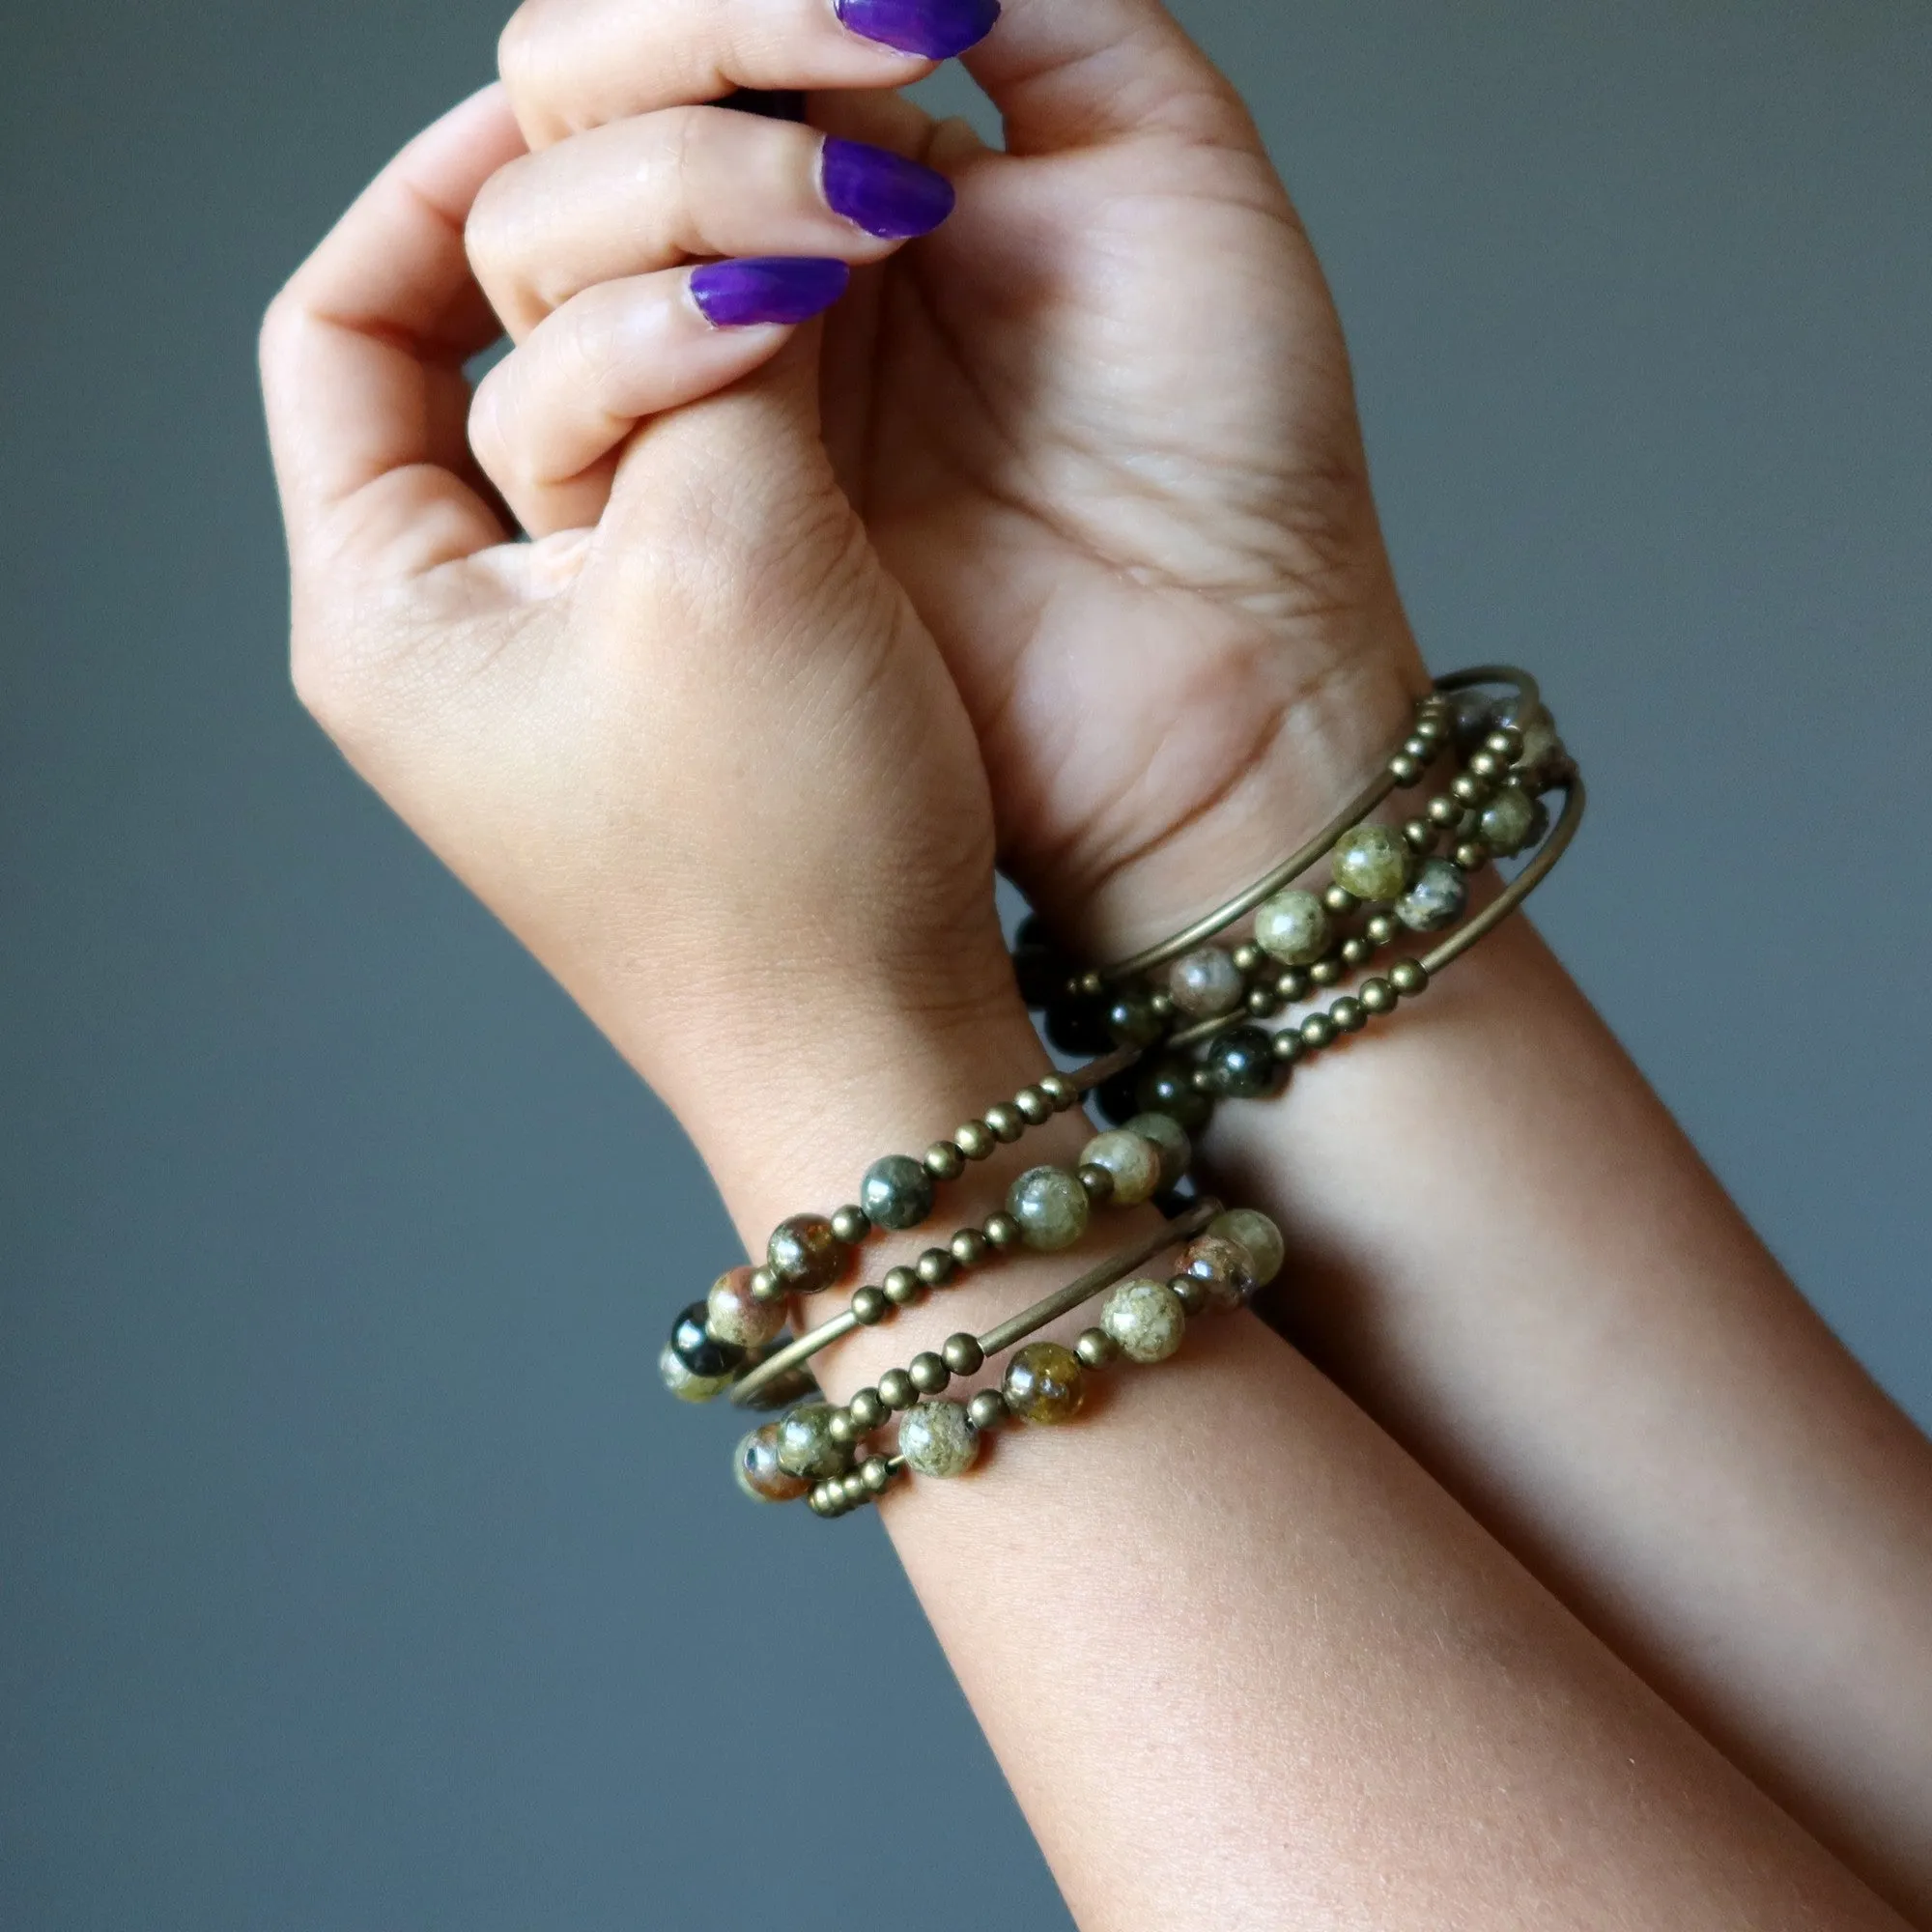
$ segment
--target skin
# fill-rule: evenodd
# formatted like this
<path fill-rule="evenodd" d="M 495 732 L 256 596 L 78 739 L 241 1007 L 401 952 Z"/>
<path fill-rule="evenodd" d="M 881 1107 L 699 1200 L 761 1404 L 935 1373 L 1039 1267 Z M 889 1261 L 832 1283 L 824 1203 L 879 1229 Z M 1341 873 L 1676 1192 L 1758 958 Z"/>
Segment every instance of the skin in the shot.
<path fill-rule="evenodd" d="M 1069 939 L 1104 957 L 1162 933 L 1265 867 L 1384 753 L 1421 678 L 1374 515 L 1339 331 L 1315 262 L 1237 99 L 1151 0 L 1018 0 L 966 63 L 1007 118 L 1005 155 L 895 95 L 926 66 L 849 34 L 818 0 L 543 0 L 505 31 L 503 82 L 437 125 L 382 176 L 272 305 L 262 358 L 292 553 L 297 688 L 355 766 L 530 947 L 680 1115 L 751 1245 L 802 1203 L 834 1204 L 882 1147 L 917 1148 L 1044 1067 L 1002 955 L 990 896 L 995 853 Z M 1298 1075 L 1292 1103 L 1226 1111 L 1206 1152 L 1217 1185 L 1284 1218 L 1300 1284 L 1289 1316 L 1331 1380 L 1245 1314 L 1205 1325 L 1173 1363 L 1125 1375 L 1079 1427 L 1006 1441 L 975 1479 L 894 1496 L 885 1520 L 1081 1924 L 1881 1925 L 1932 1916 L 1932 1457 L 1804 1310 L 1526 926 L 1489 942 L 1418 1008 Z M 941 166 L 959 192 L 946 227 L 904 250 L 861 235 L 822 204 L 813 132 L 701 107 L 737 85 L 811 88 L 814 124 Z M 690 254 L 834 253 L 860 269 L 824 325 L 716 331 L 689 299 Z M 833 1397 L 1059 1280 L 1079 1255 L 1009 1267 L 822 1357 Z M 470 401 L 460 369 L 500 320 L 517 345 Z M 992 1208 L 1018 1150 L 948 1198 L 962 1219 Z M 1076 1155 L 1084 1129 L 1064 1119 L 1024 1143 L 1025 1161 Z"/>

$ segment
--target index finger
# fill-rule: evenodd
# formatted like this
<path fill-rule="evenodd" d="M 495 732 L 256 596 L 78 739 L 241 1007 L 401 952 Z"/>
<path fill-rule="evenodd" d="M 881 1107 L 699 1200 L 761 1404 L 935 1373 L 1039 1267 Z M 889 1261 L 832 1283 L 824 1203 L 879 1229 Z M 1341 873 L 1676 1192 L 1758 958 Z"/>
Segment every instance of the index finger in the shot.
<path fill-rule="evenodd" d="M 297 570 L 320 552 L 390 575 L 409 575 L 501 541 L 506 534 L 497 515 L 468 480 L 466 359 L 497 337 L 498 326 L 469 270 L 463 223 L 483 182 L 525 148 L 498 85 L 460 104 L 406 147 L 362 193 L 271 304 L 261 334 L 261 364 L 271 449 Z"/>

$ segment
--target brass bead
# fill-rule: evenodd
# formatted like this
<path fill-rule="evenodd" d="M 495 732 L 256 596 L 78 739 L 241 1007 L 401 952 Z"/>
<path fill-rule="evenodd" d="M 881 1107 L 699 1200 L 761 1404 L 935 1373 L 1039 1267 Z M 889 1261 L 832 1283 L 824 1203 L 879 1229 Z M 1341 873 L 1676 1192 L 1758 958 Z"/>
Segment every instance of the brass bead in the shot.
<path fill-rule="evenodd" d="M 867 1432 L 861 1427 L 849 1408 L 834 1408 L 827 1422 L 828 1433 L 834 1441 L 842 1446 L 849 1447 L 861 1440 Z"/>
<path fill-rule="evenodd" d="M 876 1387 L 866 1387 L 856 1392 L 844 1408 L 861 1435 L 867 1435 L 882 1426 L 891 1411 Z"/>
<path fill-rule="evenodd" d="M 1188 1076 L 1191 1088 L 1195 1093 L 1211 1096 L 1214 1093 L 1214 1083 L 1210 1070 L 1205 1065 L 1197 1065 L 1191 1069 Z"/>
<path fill-rule="evenodd" d="M 880 1377 L 877 1386 L 878 1395 L 890 1410 L 899 1411 L 911 1407 L 918 1398 L 918 1390 L 906 1370 L 895 1368 Z"/>
<path fill-rule="evenodd" d="M 1095 1369 L 1104 1368 L 1120 1354 L 1118 1346 L 1103 1328 L 1093 1327 L 1085 1330 L 1078 1337 L 1075 1344 L 1075 1351 L 1085 1366 Z"/>
<path fill-rule="evenodd" d="M 1360 1031 L 1366 1023 L 1367 1015 L 1363 1003 L 1354 996 L 1345 996 L 1332 1004 L 1328 1010 L 1328 1016 L 1339 1031 L 1349 1033 Z"/>
<path fill-rule="evenodd" d="M 1297 1028 L 1285 1028 L 1272 1034 L 1272 1052 L 1278 1065 L 1291 1066 L 1306 1055 L 1306 1045 Z"/>
<path fill-rule="evenodd" d="M 1483 869 L 1490 862 L 1492 856 L 1486 844 L 1479 839 L 1468 839 L 1457 843 L 1452 855 L 1455 864 L 1465 873 L 1474 873 Z"/>
<path fill-rule="evenodd" d="M 982 1232 L 973 1227 L 956 1231 L 948 1243 L 949 1251 L 961 1268 L 971 1268 L 982 1264 L 991 1253 L 991 1246 Z"/>
<path fill-rule="evenodd" d="M 1439 828 L 1449 829 L 1459 823 L 1462 816 L 1463 808 L 1457 801 L 1445 794 L 1432 799 L 1426 810 L 1426 815 L 1432 823 Z"/>
<path fill-rule="evenodd" d="M 1419 707 L 1413 728 L 1414 736 L 1426 742 L 1433 751 L 1438 749 L 1449 734 L 1449 725 L 1439 709 Z"/>
<path fill-rule="evenodd" d="M 1396 962 L 1391 968 L 1387 977 L 1398 993 L 1406 997 L 1412 997 L 1425 989 L 1429 982 L 1429 975 L 1419 960 L 1406 958 Z"/>
<path fill-rule="evenodd" d="M 1366 935 L 1354 935 L 1344 941 L 1340 951 L 1341 961 L 1348 967 L 1357 967 L 1363 964 L 1373 955 L 1375 948 Z"/>
<path fill-rule="evenodd" d="M 1278 977 L 1275 983 L 1277 993 L 1284 1003 L 1292 1004 L 1305 997 L 1310 988 L 1311 983 L 1306 967 L 1293 966 L 1284 970 Z"/>
<path fill-rule="evenodd" d="M 975 1374 L 984 1363 L 984 1354 L 976 1337 L 963 1331 L 950 1336 L 945 1342 L 940 1352 L 947 1366 L 956 1375 L 965 1376 Z"/>
<path fill-rule="evenodd" d="M 1030 1086 L 1023 1089 L 1015 1095 L 1012 1103 L 1028 1124 L 1038 1125 L 1050 1119 L 1055 1110 L 1052 1100 L 1039 1086 Z"/>
<path fill-rule="evenodd" d="M 753 1269 L 749 1280 L 749 1293 L 753 1300 L 763 1304 L 785 1300 L 785 1292 L 772 1268 L 762 1265 Z"/>
<path fill-rule="evenodd" d="M 831 1520 L 843 1513 L 841 1486 L 837 1479 L 829 1479 L 814 1486 L 810 1494 L 807 1504 L 812 1513 L 822 1519 Z"/>
<path fill-rule="evenodd" d="M 881 1494 L 891 1486 L 893 1479 L 893 1470 L 885 1458 L 873 1457 L 867 1460 L 857 1472 L 867 1492 L 873 1497 Z"/>
<path fill-rule="evenodd" d="M 883 1279 L 883 1290 L 888 1299 L 897 1306 L 906 1306 L 920 1299 L 925 1286 L 913 1267 L 897 1265 L 887 1271 Z"/>
<path fill-rule="evenodd" d="M 1091 1202 L 1104 1203 L 1111 1199 L 1115 1184 L 1114 1176 L 1108 1169 L 1094 1164 L 1084 1164 L 1076 1170 L 1076 1177 Z"/>
<path fill-rule="evenodd" d="M 1492 731 L 1485 740 L 1483 750 L 1509 763 L 1513 763 L 1520 756 L 1524 742 L 1521 732 L 1513 725 L 1502 725 Z"/>
<path fill-rule="evenodd" d="M 1465 770 L 1471 775 L 1487 781 L 1492 781 L 1502 777 L 1507 767 L 1507 762 L 1486 748 L 1472 753 L 1466 762 Z"/>
<path fill-rule="evenodd" d="M 1338 983 L 1344 976 L 1344 969 L 1339 958 L 1331 956 L 1317 961 L 1307 969 L 1311 983 L 1316 986 L 1328 986 Z"/>
<path fill-rule="evenodd" d="M 1398 1002 L 1396 991 L 1387 979 L 1376 977 L 1365 980 L 1358 990 L 1359 1001 L 1366 1011 L 1372 1014 L 1382 1014 L 1394 1009 Z"/>
<path fill-rule="evenodd" d="M 1245 1004 L 1247 1012 L 1258 1017 L 1268 1017 L 1278 1011 L 1282 1003 L 1280 996 L 1273 987 L 1264 984 L 1251 987 L 1246 995 Z"/>
<path fill-rule="evenodd" d="M 1267 957 L 1260 946 L 1251 940 L 1236 946 L 1233 952 L 1233 960 L 1237 970 L 1245 976 L 1251 975 L 1264 966 Z"/>
<path fill-rule="evenodd" d="M 968 1160 L 980 1161 L 989 1156 L 998 1143 L 989 1124 L 975 1119 L 966 1122 L 954 1131 L 953 1142 Z"/>
<path fill-rule="evenodd" d="M 950 1383 L 952 1373 L 940 1354 L 926 1350 L 916 1355 L 908 1366 L 908 1373 L 913 1385 L 921 1394 L 931 1395 L 941 1393 Z"/>
<path fill-rule="evenodd" d="M 1189 1315 L 1199 1314 L 1209 1305 L 1209 1284 L 1191 1276 L 1182 1274 L 1171 1278 L 1168 1284 Z"/>
<path fill-rule="evenodd" d="M 857 1291 L 851 1298 L 850 1312 L 862 1325 L 876 1325 L 886 1320 L 892 1311 L 893 1305 L 882 1288 L 875 1286 L 866 1286 Z"/>
<path fill-rule="evenodd" d="M 1103 977 L 1098 971 L 1089 970 L 1078 977 L 1073 982 L 1073 991 L 1077 996 L 1085 998 L 1096 998 L 1104 991 L 1105 983 Z"/>
<path fill-rule="evenodd" d="M 864 1476 L 860 1471 L 854 1470 L 839 1480 L 842 1499 L 849 1507 L 857 1507 L 868 1500 L 868 1492 Z"/>
<path fill-rule="evenodd" d="M 1038 1090 L 1046 1095 L 1057 1112 L 1064 1111 L 1075 1104 L 1080 1097 L 1079 1091 L 1073 1083 L 1057 1071 L 1044 1076 L 1037 1084 Z"/>
<path fill-rule="evenodd" d="M 871 1221 L 864 1210 L 857 1206 L 848 1204 L 838 1208 L 831 1217 L 833 1231 L 839 1240 L 848 1245 L 856 1245 L 864 1241 L 871 1231 Z"/>
<path fill-rule="evenodd" d="M 1392 913 L 1384 911 L 1374 914 L 1367 922 L 1364 928 L 1365 935 L 1376 948 L 1386 946 L 1393 942 L 1403 931 L 1402 922 Z"/>
<path fill-rule="evenodd" d="M 982 1432 L 1000 1427 L 1011 1419 L 1003 1394 L 997 1388 L 979 1391 L 968 1404 L 968 1416 L 974 1427 Z"/>
<path fill-rule="evenodd" d="M 1436 836 L 1436 830 L 1426 817 L 1418 816 L 1406 821 L 1402 829 L 1402 836 L 1410 848 L 1419 854 L 1426 853 L 1433 849 Z"/>
<path fill-rule="evenodd" d="M 1324 1048 L 1332 1042 L 1336 1036 L 1335 1025 L 1325 1012 L 1315 1012 L 1306 1016 L 1300 1024 L 1300 1034 L 1305 1048 L 1311 1050 Z"/>
<path fill-rule="evenodd" d="M 1150 1005 L 1156 1015 L 1163 1020 L 1170 1020 L 1175 1017 L 1178 1009 L 1171 994 L 1164 987 L 1150 994 Z"/>
<path fill-rule="evenodd" d="M 1399 788 L 1406 788 L 1416 783 L 1423 774 L 1424 767 L 1420 759 L 1405 751 L 1391 756 L 1387 766 L 1388 774 Z"/>
<path fill-rule="evenodd" d="M 928 1287 L 939 1287 L 951 1281 L 957 1270 L 957 1264 L 948 1250 L 931 1247 L 921 1254 L 914 1265 L 918 1278 Z"/>
<path fill-rule="evenodd" d="M 1321 895 L 1323 905 L 1332 915 L 1343 916 L 1354 911 L 1360 902 L 1355 895 L 1345 888 L 1331 884 Z"/>
<path fill-rule="evenodd" d="M 1458 775 L 1451 784 L 1450 790 L 1454 797 L 1463 805 L 1472 809 L 1480 807 L 1492 796 L 1493 788 L 1489 781 L 1468 772 Z"/>
<path fill-rule="evenodd" d="M 939 1141 L 928 1149 L 923 1159 L 923 1165 L 936 1180 L 955 1180 L 964 1170 L 965 1162 L 961 1150 L 952 1141 Z"/>
<path fill-rule="evenodd" d="M 982 1231 L 986 1238 L 995 1250 L 1005 1252 L 1020 1244 L 1024 1233 L 1015 1218 L 1003 1209 L 987 1216 Z"/>
<path fill-rule="evenodd" d="M 1424 735 L 1418 730 L 1412 732 L 1401 748 L 1402 753 L 1409 757 L 1427 762 L 1434 755 L 1438 744 L 1437 740 Z"/>
<path fill-rule="evenodd" d="M 1018 1140 L 1024 1133 L 1028 1122 L 1016 1105 L 1003 1102 L 988 1108 L 983 1118 L 986 1126 L 1000 1143 L 1009 1144 Z"/>

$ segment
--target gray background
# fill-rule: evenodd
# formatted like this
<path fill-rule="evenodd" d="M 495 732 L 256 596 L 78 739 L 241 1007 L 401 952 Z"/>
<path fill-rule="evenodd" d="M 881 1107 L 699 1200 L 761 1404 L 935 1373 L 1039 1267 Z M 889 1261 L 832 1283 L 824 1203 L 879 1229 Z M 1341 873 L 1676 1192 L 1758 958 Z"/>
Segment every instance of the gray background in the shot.
<path fill-rule="evenodd" d="M 1050 1884 L 875 1528 L 753 1514 L 723 1487 L 729 1423 L 663 1401 L 650 1363 L 668 1313 L 731 1246 L 701 1172 L 668 1120 L 539 973 L 340 766 L 286 690 L 281 563 L 249 364 L 256 317 L 274 285 L 394 145 L 486 74 L 501 0 L 8 4 L 0 29 L 0 1921 L 12 1928 L 846 1927 L 918 1898 L 927 1927 L 1065 1925 Z M 1182 14 L 1246 84 L 1331 270 L 1353 343 L 1387 521 L 1419 630 L 1438 666 L 1503 655 L 1537 666 L 1594 778 L 1594 822 L 1542 907 L 1545 925 L 1831 1321 L 1920 1421 L 1932 1420 L 1932 1321 L 1923 1294 L 1932 1069 L 1924 987 L 1932 504 L 1932 28 L 1914 0 L 1550 7 L 1548 0 L 1195 0 Z M 895 1777 L 899 1744 L 956 1768 L 943 1802 Z"/>

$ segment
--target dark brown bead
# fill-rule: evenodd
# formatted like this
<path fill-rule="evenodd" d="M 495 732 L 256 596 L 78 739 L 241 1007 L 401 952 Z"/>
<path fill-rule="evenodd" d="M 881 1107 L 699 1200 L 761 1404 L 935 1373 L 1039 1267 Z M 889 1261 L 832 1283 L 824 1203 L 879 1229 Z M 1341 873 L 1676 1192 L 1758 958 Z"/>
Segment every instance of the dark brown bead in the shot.
<path fill-rule="evenodd" d="M 791 1217 L 777 1228 L 770 1237 L 767 1261 L 775 1276 L 792 1293 L 814 1293 L 834 1285 L 851 1264 L 851 1249 L 837 1237 L 829 1218 L 810 1213 Z"/>

